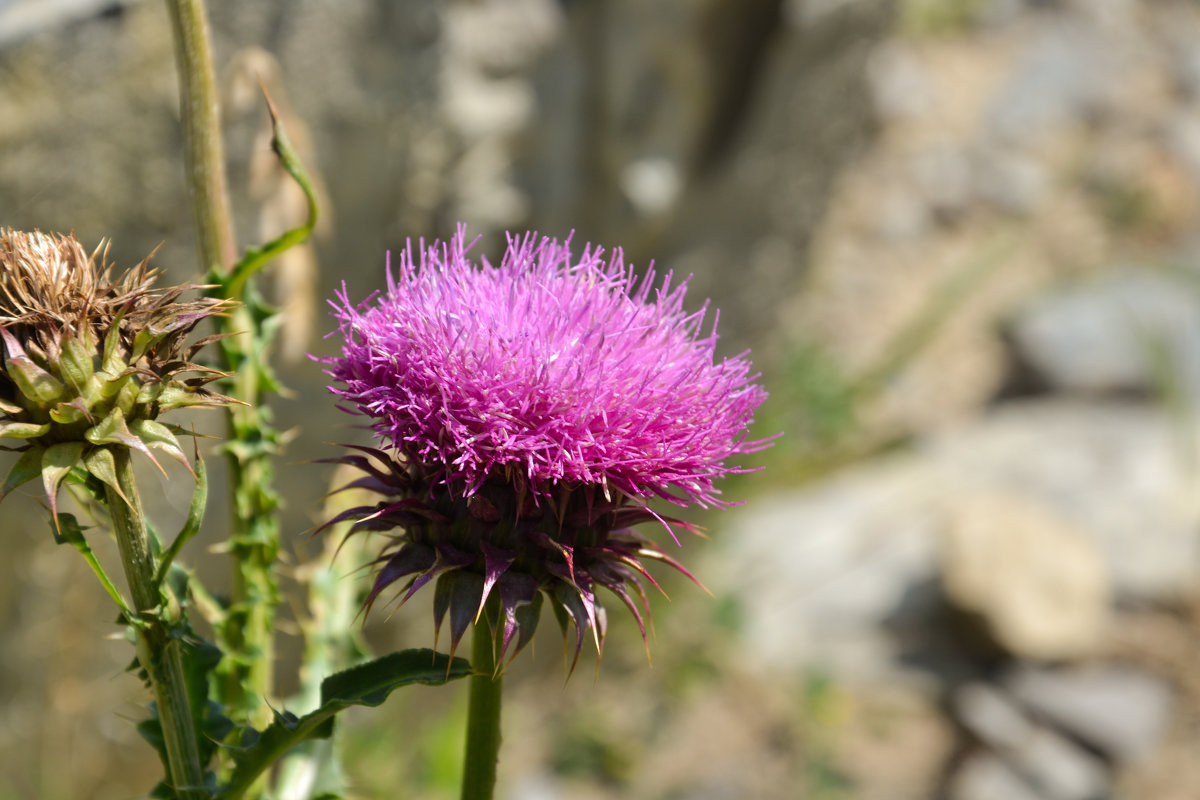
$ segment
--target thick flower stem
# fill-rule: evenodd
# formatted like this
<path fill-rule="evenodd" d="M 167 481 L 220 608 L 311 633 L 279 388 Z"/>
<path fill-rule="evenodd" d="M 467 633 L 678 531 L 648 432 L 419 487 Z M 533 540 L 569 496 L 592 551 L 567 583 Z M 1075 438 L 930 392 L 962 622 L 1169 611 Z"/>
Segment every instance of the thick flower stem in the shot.
<path fill-rule="evenodd" d="M 494 637 L 485 615 L 475 625 L 473 634 L 472 667 L 474 673 L 469 680 L 469 704 L 461 800 L 492 800 L 495 785 L 498 753 L 501 741 L 500 724 L 502 680 L 496 669 Z"/>
<path fill-rule="evenodd" d="M 180 641 L 170 637 L 164 619 L 159 587 L 155 583 L 156 565 L 151 551 L 147 526 L 134 477 L 129 450 L 113 447 L 120 493 L 112 487 L 106 488 L 106 497 L 124 569 L 139 619 L 135 621 L 138 659 L 148 676 L 155 695 L 169 766 L 171 784 L 182 800 L 198 800 L 205 797 L 203 766 L 200 762 L 191 709 L 186 686 Z"/>
<path fill-rule="evenodd" d="M 171 19 L 179 79 L 181 112 L 188 186 L 193 200 L 193 211 L 204 272 L 215 270 L 223 272 L 231 268 L 237 258 L 229 205 L 220 120 L 219 102 L 210 46 L 207 17 L 203 0 L 165 0 Z"/>

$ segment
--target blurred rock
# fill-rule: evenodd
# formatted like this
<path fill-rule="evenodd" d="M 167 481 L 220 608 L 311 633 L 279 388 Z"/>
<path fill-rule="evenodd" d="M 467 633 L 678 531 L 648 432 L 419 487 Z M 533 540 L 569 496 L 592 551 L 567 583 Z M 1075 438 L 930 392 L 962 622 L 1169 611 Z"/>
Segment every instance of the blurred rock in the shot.
<path fill-rule="evenodd" d="M 1030 738 L 1035 729 L 1034 723 L 1002 693 L 990 685 L 981 683 L 970 683 L 960 688 L 954 695 L 954 709 L 960 722 L 976 737 L 989 746 L 1003 750 L 1015 750 Z"/>
<path fill-rule="evenodd" d="M 973 198 L 972 171 L 969 156 L 964 149 L 945 142 L 939 142 L 918 153 L 912 163 L 912 173 L 921 196 L 938 213 L 944 216 L 962 213 Z"/>
<path fill-rule="evenodd" d="M 980 751 L 969 756 L 955 772 L 949 783 L 947 790 L 948 800 L 1043 800 L 1043 796 L 1038 793 L 1006 762 L 990 752 Z"/>
<path fill-rule="evenodd" d="M 995 489 L 1014 494 L 1041 506 L 1094 539 L 1101 550 L 1118 599 L 1164 602 L 1186 596 L 1197 587 L 1200 576 L 1200 536 L 1195 473 L 1189 460 L 1188 434 L 1162 410 L 1138 404 L 1085 402 L 1066 398 L 1005 403 L 984 419 L 928 439 L 919 450 L 941 470 L 947 496 L 966 487 Z"/>
<path fill-rule="evenodd" d="M 1180 87 L 1194 100 L 1200 93 L 1200 52 L 1196 49 L 1187 25 L 1179 27 L 1170 27 L 1166 32 L 1172 58 L 1173 76 Z"/>
<path fill-rule="evenodd" d="M 1010 764 L 1025 780 L 1033 790 L 1032 795 L 1047 800 L 1094 800 L 1108 796 L 1109 774 L 1102 761 L 1087 751 L 1050 729 L 1033 723 L 1000 691 L 986 684 L 975 683 L 964 686 L 955 694 L 954 707 L 960 720 L 966 728 Z"/>
<path fill-rule="evenodd" d="M 1173 694 L 1164 681 L 1145 672 L 1118 666 L 1091 666 L 1060 670 L 1041 669 L 1026 665 L 1005 676 L 1003 684 L 1014 697 L 1030 710 L 1118 762 L 1134 760 L 1144 756 L 1161 741 L 1170 716 Z"/>
<path fill-rule="evenodd" d="M 929 233 L 933 223 L 933 219 L 928 206 L 907 187 L 891 187 L 881 191 L 878 200 L 877 214 L 873 220 L 874 233 L 883 239 L 895 243 L 910 243 L 919 241 Z"/>
<path fill-rule="evenodd" d="M 1193 479 L 1165 413 L 1143 406 L 1042 399 L 999 406 L 990 416 L 918 442 L 912 450 L 847 470 L 817 485 L 757 499 L 724 519 L 725 531 L 704 555 L 698 572 L 714 589 L 737 596 L 744 607 L 750 661 L 777 666 L 826 663 L 851 675 L 895 675 L 899 645 L 890 631 L 915 628 L 930 636 L 948 636 L 939 626 L 936 584 L 939 574 L 939 542 L 948 520 L 969 526 L 952 535 L 964 549 L 978 536 L 978 546 L 954 557 L 954 571 L 980 564 L 976 592 L 988 587 L 987 607 L 1015 652 L 1046 657 L 1077 654 L 1097 643 L 1113 591 L 1120 598 L 1162 602 L 1185 595 L 1197 586 L 1200 541 Z M 989 581 L 1005 574 L 1010 583 Z"/>
<path fill-rule="evenodd" d="M 1010 213 L 1029 214 L 1037 209 L 1050 192 L 1051 180 L 1043 163 L 1032 156 L 998 146 L 987 146 L 979 149 L 974 155 L 974 183 L 980 199 Z"/>
<path fill-rule="evenodd" d="M 875 107 L 883 117 L 916 117 L 928 111 L 935 99 L 931 77 L 909 46 L 900 41 L 891 41 L 877 49 L 868 63 L 867 73 Z"/>
<path fill-rule="evenodd" d="M 508 800 L 565 800 L 569 795 L 552 773 L 535 772 L 526 775 L 519 779 L 514 784 L 504 795 Z"/>
<path fill-rule="evenodd" d="M 891 669 L 897 648 L 883 629 L 886 620 L 897 613 L 914 586 L 933 581 L 936 574 L 935 526 L 928 510 L 938 491 L 935 479 L 926 466 L 907 459 L 897 459 L 849 472 L 818 487 L 757 501 L 728 521 L 734 525 L 721 539 L 722 548 L 710 548 L 703 574 L 715 590 L 735 593 L 745 605 L 750 660 L 778 667 L 808 663 L 827 663 L 845 675 L 877 677 Z M 911 612 L 923 617 L 927 614 L 918 606 Z"/>
<path fill-rule="evenodd" d="M 1032 33 L 1021 58 L 1017 61 L 1005 86 L 995 97 L 990 112 L 990 132 L 999 140 L 1015 144 L 1030 143 L 1068 124 L 1076 124 L 1099 96 L 1102 84 L 1113 72 L 1112 60 L 1101 39 L 1075 26 L 1047 27 Z"/>
<path fill-rule="evenodd" d="M 960 728 L 945 712 L 943 698 L 922 691 L 917 687 L 890 681 L 871 685 L 856 684 L 849 688 L 838 719 L 839 735 L 837 762 L 851 783 L 853 800 L 928 800 L 936 794 L 935 788 L 945 779 L 945 764 L 960 748 Z M 827 717 L 832 715 L 817 708 L 816 714 Z"/>
<path fill-rule="evenodd" d="M 985 0 L 980 6 L 977 15 L 979 23 L 983 26 L 993 26 L 997 27 L 1009 24 L 1019 19 L 1023 13 L 1027 11 L 1027 6 L 1037 1 L 1034 0 L 1005 0 Z"/>
<path fill-rule="evenodd" d="M 1170 150 L 1189 170 L 1193 181 L 1200 180 L 1200 110 L 1193 106 L 1183 108 L 1176 112 L 1166 124 L 1165 141 Z M 1195 57 L 1200 63 L 1200 54 Z M 1200 82 L 1200 76 L 1195 79 Z M 1199 63 L 1196 70 L 1200 70 Z M 1200 85 L 1196 88 L 1200 92 Z"/>
<path fill-rule="evenodd" d="M 1014 318 L 1010 331 L 1019 356 L 1053 389 L 1099 393 L 1117 391 L 1163 389 L 1166 380 L 1177 380 L 1190 403 L 1200 400 L 1200 287 L 1194 280 L 1159 270 L 1127 268 L 1111 270 L 1090 280 L 1037 299 Z"/>
<path fill-rule="evenodd" d="M 112 13 L 141 0 L 3 0 L 0 4 L 0 47 L 23 39 L 44 30 L 65 25 L 103 13 Z"/>
<path fill-rule="evenodd" d="M 647 214 L 657 214 L 669 210 L 674 203 L 682 187 L 682 176 L 677 165 L 668 159 L 659 157 L 645 157 L 628 164 L 621 172 L 621 187 L 634 205 Z"/>
<path fill-rule="evenodd" d="M 1138 0 L 1067 0 L 1067 5 L 1083 17 L 1106 27 L 1124 26 L 1126 28 L 1132 27 L 1134 15 L 1138 5 Z"/>
<path fill-rule="evenodd" d="M 1094 652 L 1101 643 L 1109 620 L 1110 588 L 1106 566 L 1094 540 L 1079 529 L 1034 504 L 1015 496 L 998 493 L 972 493 L 949 496 L 941 549 L 941 583 L 949 603 L 981 620 L 987 636 L 1004 651 L 1022 658 L 1052 660 L 1077 658 Z"/>

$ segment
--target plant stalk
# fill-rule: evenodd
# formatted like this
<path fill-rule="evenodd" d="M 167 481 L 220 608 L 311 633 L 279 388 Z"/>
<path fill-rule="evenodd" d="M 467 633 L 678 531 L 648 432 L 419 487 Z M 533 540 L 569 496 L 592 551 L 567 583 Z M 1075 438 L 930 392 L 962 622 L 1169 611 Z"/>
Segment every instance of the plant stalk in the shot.
<path fill-rule="evenodd" d="M 129 451 L 124 448 L 113 448 L 119 486 L 128 502 L 112 487 L 106 487 L 106 498 L 135 610 L 140 617 L 135 622 L 138 659 L 148 676 L 155 695 L 168 760 L 171 784 L 183 800 L 199 800 L 206 797 L 203 766 L 200 761 L 191 706 L 187 692 L 180 641 L 170 637 L 165 623 L 159 588 L 155 581 L 156 567 L 150 546 L 149 534 L 134 475 Z"/>
<path fill-rule="evenodd" d="M 361 537 L 346 537 L 351 525 L 347 522 L 335 526 L 325 534 L 322 552 L 297 570 L 296 580 L 307 588 L 308 616 L 298 619 L 305 646 L 300 669 L 300 689 L 287 706 L 299 715 L 317 709 L 321 701 L 321 685 L 324 678 L 351 666 L 368 652 L 359 626 L 355 622 L 365 598 L 361 582 L 345 580 L 346 573 L 369 561 L 371 557 Z M 291 750 L 280 763 L 275 784 L 275 795 L 278 800 L 302 800 L 324 791 L 339 796 L 347 792 L 340 764 L 340 743 L 338 737 L 311 740 Z M 327 518 L 369 501 L 369 494 L 358 489 L 329 495 L 322 515 Z M 341 481 L 334 480 L 331 490 L 340 486 Z"/>
<path fill-rule="evenodd" d="M 229 394 L 247 404 L 229 407 L 230 433 L 226 449 L 233 488 L 233 516 L 228 544 L 234 567 L 230 606 L 223 637 L 235 656 L 231 671 L 226 676 L 225 701 L 233 714 L 261 729 L 274 718 L 268 700 L 273 697 L 274 630 L 275 614 L 280 592 L 274 567 L 279 547 L 278 496 L 272 488 L 274 476 L 273 458 L 278 448 L 269 413 L 260 392 L 258 354 L 241 349 L 229 339 L 230 346 L 222 348 L 225 369 L 235 373 Z M 243 331 L 242 336 L 259 337 L 252 320 L 244 307 L 221 323 L 222 332 Z"/>
<path fill-rule="evenodd" d="M 277 496 L 271 489 L 276 442 L 269 439 L 269 410 L 262 406 L 260 369 L 262 331 L 249 310 L 243 306 L 219 323 L 221 332 L 239 334 L 222 342 L 223 368 L 235 375 L 228 393 L 247 405 L 231 406 L 229 441 L 227 445 L 234 496 L 230 551 L 235 564 L 231 601 L 225 629 L 218 633 L 229 650 L 222 699 L 231 718 L 262 728 L 271 721 L 274 618 L 279 592 L 273 566 L 278 552 Z M 208 274 L 228 274 L 237 259 L 225 173 L 221 124 L 204 0 L 166 0 L 171 17 L 179 79 L 188 181 L 192 197 L 202 269 Z"/>
<path fill-rule="evenodd" d="M 223 273 L 231 269 L 236 259 L 236 250 L 228 195 L 218 94 L 212 58 L 207 17 L 203 0 L 165 0 L 171 19 L 178 72 L 187 182 L 193 202 L 193 210 L 203 274 L 213 271 Z"/>
<path fill-rule="evenodd" d="M 469 703 L 461 800 L 492 800 L 496 778 L 498 754 L 501 740 L 500 724 L 502 679 L 496 670 L 495 641 L 486 613 L 474 624 L 471 666 L 474 673 L 469 680 Z"/>

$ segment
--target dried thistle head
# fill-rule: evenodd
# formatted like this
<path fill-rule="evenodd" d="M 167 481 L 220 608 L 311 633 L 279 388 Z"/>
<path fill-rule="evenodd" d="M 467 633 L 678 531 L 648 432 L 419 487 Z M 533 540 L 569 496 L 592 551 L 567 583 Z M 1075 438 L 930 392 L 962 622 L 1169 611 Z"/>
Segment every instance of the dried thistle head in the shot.
<path fill-rule="evenodd" d="M 44 318 L 61 322 L 76 316 L 89 305 L 97 293 L 98 277 L 91 260 L 74 237 L 46 235 L 40 232 L 20 233 L 7 229 L 0 233 L 0 321 L 6 326 L 16 323 Z"/>
<path fill-rule="evenodd" d="M 77 466 L 104 483 L 112 485 L 113 448 L 133 448 L 153 459 L 155 449 L 191 466 L 176 437 L 178 428 L 157 422 L 159 414 L 174 407 L 221 405 L 229 400 L 206 387 L 224 374 L 192 360 L 213 337 L 187 343 L 200 320 L 228 309 L 228 303 L 214 298 L 180 299 L 197 286 L 186 284 L 158 289 L 156 272 L 146 260 L 117 276 L 99 248 L 89 256 L 73 236 L 0 229 L 0 439 L 13 440 L 22 454 L 0 488 L 0 500 L 18 486 L 40 476 L 53 511 L 60 482 Z"/>

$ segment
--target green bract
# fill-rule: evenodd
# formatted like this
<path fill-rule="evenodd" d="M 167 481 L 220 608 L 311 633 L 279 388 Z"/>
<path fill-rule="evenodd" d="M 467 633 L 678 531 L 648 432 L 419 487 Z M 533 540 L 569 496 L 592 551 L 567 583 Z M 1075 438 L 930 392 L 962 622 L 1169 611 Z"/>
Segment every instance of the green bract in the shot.
<path fill-rule="evenodd" d="M 157 289 L 158 272 L 145 261 L 115 277 L 98 250 L 89 256 L 74 237 L 0 229 L 0 440 L 22 454 L 0 487 L 0 501 L 16 487 L 40 477 L 53 512 L 59 486 L 77 468 L 120 493 L 115 477 L 113 449 L 135 448 L 158 465 L 155 450 L 192 467 L 176 437 L 180 429 L 155 421 L 162 412 L 178 407 L 224 405 L 229 399 L 205 387 L 225 374 L 192 361 L 198 351 L 216 337 L 186 343 L 197 324 L 208 316 L 228 310 L 230 304 L 213 298 L 179 299 L 198 286 L 187 284 Z"/>

